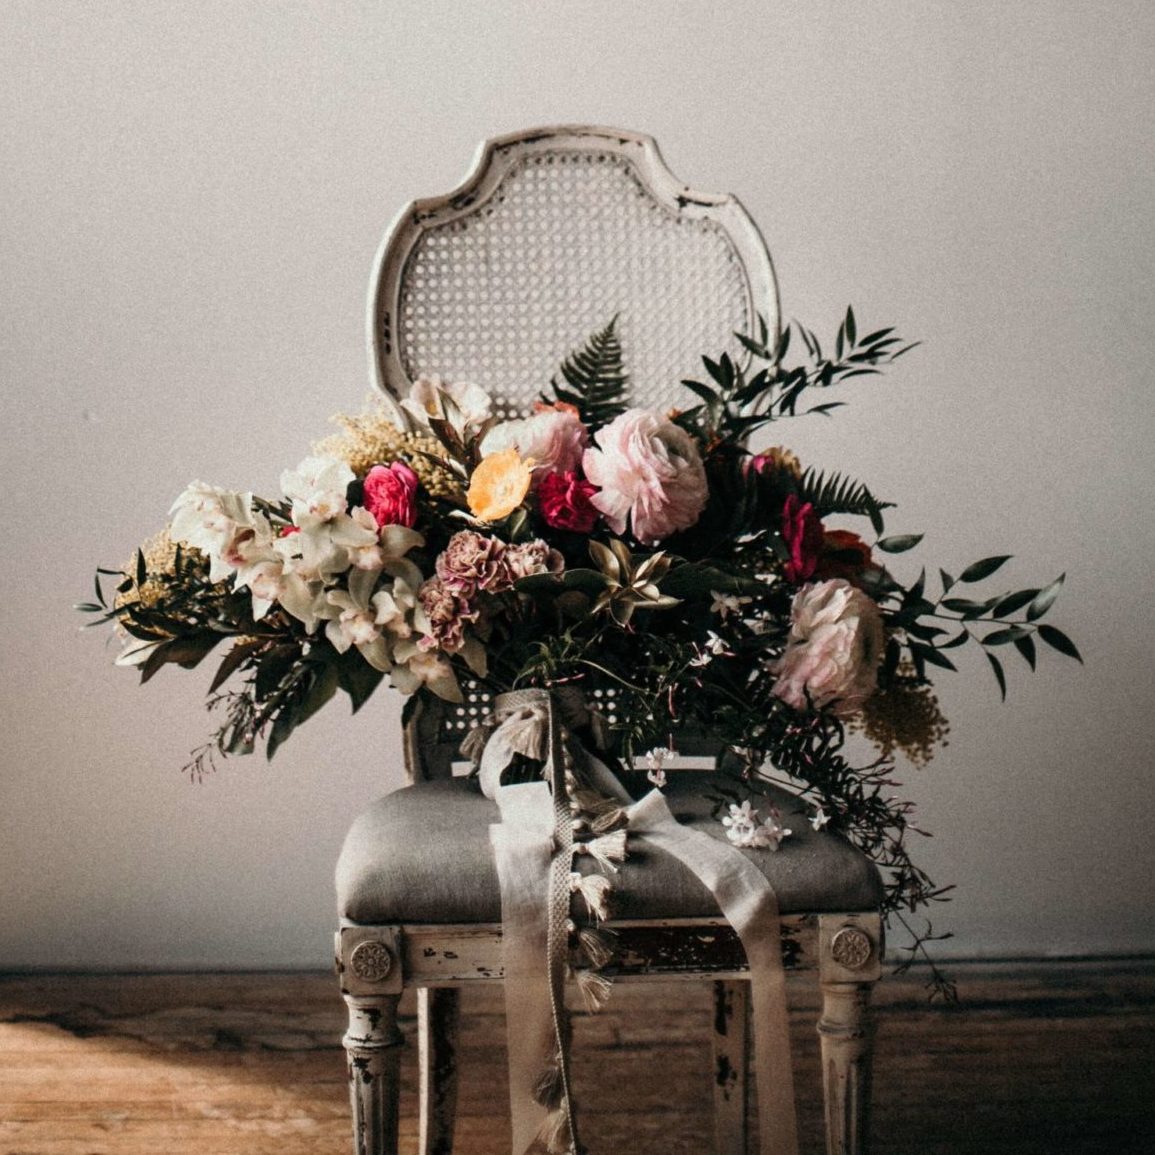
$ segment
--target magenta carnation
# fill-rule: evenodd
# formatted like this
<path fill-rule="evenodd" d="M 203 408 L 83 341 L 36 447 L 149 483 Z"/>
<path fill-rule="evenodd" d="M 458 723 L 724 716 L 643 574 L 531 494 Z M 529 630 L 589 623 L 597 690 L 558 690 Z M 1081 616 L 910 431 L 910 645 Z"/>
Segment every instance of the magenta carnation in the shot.
<path fill-rule="evenodd" d="M 782 516 L 782 537 L 790 552 L 790 559 L 785 563 L 784 572 L 788 581 L 799 584 L 811 578 L 816 570 L 823 550 L 824 532 L 821 520 L 810 502 L 801 503 L 795 494 L 790 494 L 785 501 Z"/>

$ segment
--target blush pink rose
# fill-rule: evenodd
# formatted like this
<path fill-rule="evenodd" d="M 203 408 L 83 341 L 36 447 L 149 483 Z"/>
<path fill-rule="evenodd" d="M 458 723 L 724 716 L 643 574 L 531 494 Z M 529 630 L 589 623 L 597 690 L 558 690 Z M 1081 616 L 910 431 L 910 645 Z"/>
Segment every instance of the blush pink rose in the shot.
<path fill-rule="evenodd" d="M 816 571 L 822 552 L 825 537 L 821 520 L 810 503 L 801 503 L 795 494 L 790 494 L 785 501 L 782 516 L 782 536 L 790 552 L 790 558 L 784 566 L 784 573 L 788 581 L 799 584 L 811 578 Z"/>
<path fill-rule="evenodd" d="M 516 448 L 520 457 L 534 461 L 532 483 L 535 488 L 551 473 L 577 471 L 588 443 L 588 431 L 573 407 L 560 403 L 556 406 L 543 406 L 531 417 L 505 422 L 495 427 L 486 437 L 483 449 L 485 456 L 511 448 Z"/>
<path fill-rule="evenodd" d="M 540 512 L 547 525 L 551 527 L 581 533 L 589 533 L 597 522 L 598 513 L 591 500 L 596 491 L 596 487 L 573 471 L 546 474 L 538 488 L 537 497 Z"/>
<path fill-rule="evenodd" d="M 858 712 L 877 687 L 877 669 L 884 645 L 883 621 L 877 604 L 862 591 L 840 578 L 803 586 L 792 601 L 791 627 L 785 652 L 770 668 L 777 678 L 772 693 L 797 710 L 829 708 L 837 717 L 849 717 Z"/>
<path fill-rule="evenodd" d="M 394 462 L 388 466 L 376 465 L 370 469 L 363 482 L 363 505 L 372 515 L 378 527 L 389 525 L 400 525 L 410 528 L 414 525 L 417 517 L 416 496 L 418 477 L 410 467 L 402 462 Z"/>
<path fill-rule="evenodd" d="M 595 446 L 585 450 L 581 465 L 586 476 L 600 491 L 591 498 L 591 504 L 600 511 L 616 534 L 624 532 L 628 520 L 637 539 L 647 546 L 696 523 L 708 499 L 706 474 L 695 442 L 682 428 L 650 411 L 636 408 L 625 411 L 595 435 Z"/>

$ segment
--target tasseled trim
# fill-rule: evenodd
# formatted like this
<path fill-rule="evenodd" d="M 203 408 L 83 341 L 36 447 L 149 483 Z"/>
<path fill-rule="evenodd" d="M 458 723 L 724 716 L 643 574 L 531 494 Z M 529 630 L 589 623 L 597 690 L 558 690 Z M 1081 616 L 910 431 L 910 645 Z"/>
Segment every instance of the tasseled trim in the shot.
<path fill-rule="evenodd" d="M 616 954 L 615 935 L 613 931 L 602 928 L 583 927 L 576 932 L 577 946 L 593 969 L 599 970 L 612 962 Z"/>
<path fill-rule="evenodd" d="M 596 1013 L 603 1007 L 610 995 L 613 983 L 610 979 L 594 970 L 590 969 L 580 969 L 573 972 L 576 983 L 586 1009 L 591 1013 Z"/>
<path fill-rule="evenodd" d="M 532 1092 L 535 1102 L 544 1107 L 552 1109 L 560 1105 L 563 1096 L 564 1086 L 560 1063 L 555 1061 L 544 1068 L 534 1085 Z"/>
<path fill-rule="evenodd" d="M 588 842 L 576 843 L 575 853 L 590 855 L 605 869 L 613 873 L 617 872 L 616 864 L 624 861 L 628 858 L 627 841 L 627 833 L 624 828 L 593 839 Z"/>
<path fill-rule="evenodd" d="M 602 874 L 584 875 L 579 872 L 570 872 L 570 893 L 580 893 L 591 915 L 601 921 L 607 920 L 610 916 L 608 902 L 612 887 L 609 880 Z"/>
<path fill-rule="evenodd" d="M 549 1112 L 524 1155 L 572 1155 L 573 1143 L 569 1117 L 564 1107 L 559 1107 Z"/>
<path fill-rule="evenodd" d="M 467 758 L 476 770 L 480 764 L 482 753 L 497 725 L 497 718 L 491 714 L 475 724 L 462 742 L 459 749 L 463 757 Z"/>
<path fill-rule="evenodd" d="M 590 826 L 596 835 L 603 835 L 624 827 L 628 824 L 629 818 L 627 811 L 615 803 L 613 805 L 591 819 Z"/>

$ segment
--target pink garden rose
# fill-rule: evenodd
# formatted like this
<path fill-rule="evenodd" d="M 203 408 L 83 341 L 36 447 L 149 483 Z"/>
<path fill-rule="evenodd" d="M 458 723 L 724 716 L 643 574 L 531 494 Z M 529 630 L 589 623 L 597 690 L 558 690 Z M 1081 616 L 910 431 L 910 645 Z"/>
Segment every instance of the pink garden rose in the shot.
<path fill-rule="evenodd" d="M 825 537 L 821 520 L 810 503 L 801 503 L 795 494 L 790 494 L 785 501 L 782 516 L 782 537 L 790 551 L 790 560 L 785 563 L 784 572 L 788 581 L 799 584 L 811 578 L 816 571 L 822 552 Z"/>
<path fill-rule="evenodd" d="M 417 513 L 415 497 L 419 478 L 407 464 L 397 461 L 388 466 L 374 465 L 365 477 L 363 484 L 363 505 L 372 515 L 378 527 L 389 525 L 400 525 L 411 528 L 415 524 Z"/>
<path fill-rule="evenodd" d="M 629 518 L 635 537 L 644 544 L 653 544 L 696 523 L 709 497 L 705 472 L 695 441 L 677 425 L 648 410 L 636 408 L 625 411 L 597 433 L 594 439 L 597 448 L 587 448 L 581 461 L 586 478 L 601 490 L 590 499 L 616 533 L 623 533 Z"/>
<path fill-rule="evenodd" d="M 587 534 L 592 530 L 597 520 L 598 512 L 590 501 L 596 492 L 596 487 L 573 471 L 549 473 L 543 478 L 537 492 L 539 508 L 543 518 L 549 527 Z"/>
<path fill-rule="evenodd" d="M 778 677 L 772 693 L 796 709 L 830 707 L 835 716 L 847 718 L 858 712 L 877 686 L 877 667 L 883 650 L 884 638 L 881 612 L 871 597 L 842 579 L 833 579 L 802 587 L 793 599 L 791 628 L 785 652 L 770 669 Z"/>

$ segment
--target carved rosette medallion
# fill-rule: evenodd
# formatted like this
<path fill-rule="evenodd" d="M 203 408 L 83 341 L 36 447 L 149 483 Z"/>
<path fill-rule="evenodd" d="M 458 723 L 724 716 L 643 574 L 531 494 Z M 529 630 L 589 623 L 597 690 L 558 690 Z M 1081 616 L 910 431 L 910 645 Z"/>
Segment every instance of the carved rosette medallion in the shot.
<path fill-rule="evenodd" d="M 377 941 L 366 941 L 361 943 L 352 951 L 349 962 L 350 968 L 356 977 L 363 981 L 374 983 L 382 981 L 391 973 L 394 961 L 391 953 L 384 943 Z"/>
<path fill-rule="evenodd" d="M 863 968 L 870 960 L 873 949 L 870 937 L 860 929 L 853 927 L 845 927 L 836 933 L 831 941 L 831 954 L 835 962 L 849 970 L 857 970 Z"/>

